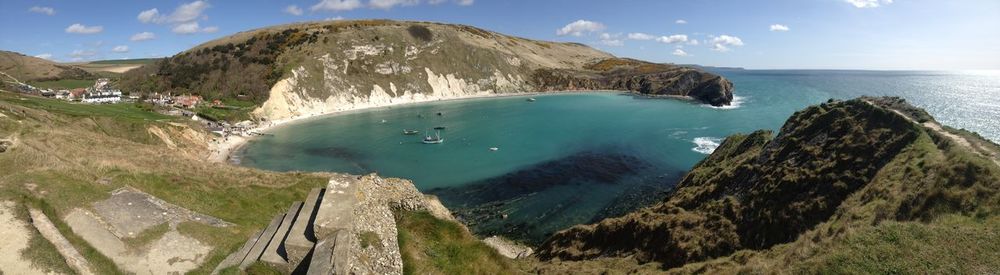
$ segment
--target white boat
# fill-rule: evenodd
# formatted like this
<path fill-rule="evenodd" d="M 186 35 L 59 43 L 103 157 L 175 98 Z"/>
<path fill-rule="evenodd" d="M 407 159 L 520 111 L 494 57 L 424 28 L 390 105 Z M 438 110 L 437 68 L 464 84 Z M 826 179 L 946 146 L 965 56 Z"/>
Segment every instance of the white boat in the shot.
<path fill-rule="evenodd" d="M 497 147 L 492 147 L 488 149 L 491 151 L 497 151 L 500 149 Z"/>
<path fill-rule="evenodd" d="M 528 98 L 527 101 L 530 102 L 535 102 L 536 100 L 536 99 L 532 97 L 533 98 Z"/>
<path fill-rule="evenodd" d="M 435 136 L 426 135 L 422 141 L 424 144 L 438 144 L 443 143 L 444 139 L 440 137 L 440 131 L 437 131 Z"/>

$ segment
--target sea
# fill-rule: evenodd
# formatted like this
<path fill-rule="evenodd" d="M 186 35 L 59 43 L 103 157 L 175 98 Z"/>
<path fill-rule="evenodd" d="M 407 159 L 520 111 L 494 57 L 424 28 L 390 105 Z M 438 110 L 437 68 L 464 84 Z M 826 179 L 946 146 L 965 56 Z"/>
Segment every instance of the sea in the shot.
<path fill-rule="evenodd" d="M 643 97 L 615 92 L 566 93 L 526 96 L 502 97 L 433 102 L 366 110 L 307 119 L 279 126 L 244 146 L 237 156 L 240 165 L 278 171 L 327 171 L 357 174 L 373 173 L 412 180 L 419 190 L 436 196 L 478 235 L 501 235 L 536 245 L 552 233 L 576 224 L 595 222 L 659 201 L 690 168 L 713 151 L 727 135 L 764 129 L 779 130 L 787 118 L 800 109 L 832 99 L 847 99 L 863 96 L 899 96 L 924 109 L 945 125 L 971 130 L 997 143 L 1000 137 L 1000 71 L 857 71 L 835 70 L 717 70 L 734 83 L 736 98 L 732 106 L 716 107 L 685 100 Z M 439 144 L 422 144 L 424 134 L 438 135 L 445 140 Z M 416 135 L 403 135 L 404 129 L 421 131 Z"/>

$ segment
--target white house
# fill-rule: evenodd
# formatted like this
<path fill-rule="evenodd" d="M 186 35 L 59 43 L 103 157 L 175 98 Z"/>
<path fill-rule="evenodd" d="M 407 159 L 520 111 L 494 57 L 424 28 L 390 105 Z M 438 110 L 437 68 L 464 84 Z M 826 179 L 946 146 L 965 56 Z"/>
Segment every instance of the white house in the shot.
<path fill-rule="evenodd" d="M 85 103 L 117 103 L 121 101 L 122 94 L 120 90 L 111 90 L 109 91 L 104 91 L 98 92 L 96 91 L 84 93 L 81 101 Z"/>

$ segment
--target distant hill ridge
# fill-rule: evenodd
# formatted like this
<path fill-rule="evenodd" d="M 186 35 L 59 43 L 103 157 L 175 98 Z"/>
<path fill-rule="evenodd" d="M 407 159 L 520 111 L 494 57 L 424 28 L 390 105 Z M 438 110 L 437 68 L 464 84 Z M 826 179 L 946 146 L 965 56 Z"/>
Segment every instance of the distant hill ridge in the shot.
<path fill-rule="evenodd" d="M 436 23 L 380 20 L 328 21 L 284 25 L 243 32 L 203 44 L 152 65 L 126 73 L 121 83 L 124 89 L 143 92 L 164 91 L 199 94 L 210 99 L 243 96 L 261 105 L 254 113 L 261 118 L 283 119 L 359 108 L 443 99 L 556 90 L 625 90 L 648 94 L 685 96 L 714 105 L 728 105 L 732 99 L 732 84 L 720 76 L 694 68 L 618 58 L 578 43 L 559 43 L 524 39 L 468 26 Z"/>
<path fill-rule="evenodd" d="M 0 50 L 0 72 L 3 72 L 17 79 L 22 82 L 35 81 L 44 81 L 66 79 L 91 79 L 96 77 L 94 75 L 82 69 L 69 65 L 61 64 L 48 60 L 36 57 L 28 56 L 14 52 Z"/>

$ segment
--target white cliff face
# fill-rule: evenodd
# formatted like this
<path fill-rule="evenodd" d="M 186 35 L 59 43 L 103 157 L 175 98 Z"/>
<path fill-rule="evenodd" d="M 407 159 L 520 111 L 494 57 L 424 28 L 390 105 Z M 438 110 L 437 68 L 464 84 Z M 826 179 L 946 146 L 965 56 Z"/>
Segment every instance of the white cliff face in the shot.
<path fill-rule="evenodd" d="M 338 62 L 327 54 L 317 59 L 323 66 L 323 87 L 307 87 L 303 84 L 310 75 L 304 66 L 292 70 L 292 76 L 279 81 L 271 88 L 269 99 L 253 112 L 256 116 L 273 121 L 284 121 L 350 110 L 441 100 L 491 96 L 530 91 L 531 87 L 521 76 L 495 70 L 489 78 L 469 79 L 462 78 L 453 73 L 436 73 L 430 68 L 424 67 L 422 71 L 427 78 L 417 83 L 399 83 L 389 82 L 386 88 L 376 83 L 369 88 L 358 87 L 346 77 L 348 63 Z M 409 66 L 396 63 L 381 63 L 374 66 L 376 74 L 387 75 L 414 74 Z M 360 47 L 344 52 L 348 60 L 355 60 L 360 56 L 380 54 L 386 48 L 368 47 Z M 309 97 L 309 91 L 316 88 L 325 89 L 329 96 L 322 98 Z M 409 49 L 406 54 L 414 54 Z M 370 91 L 362 94 L 362 89 Z"/>

